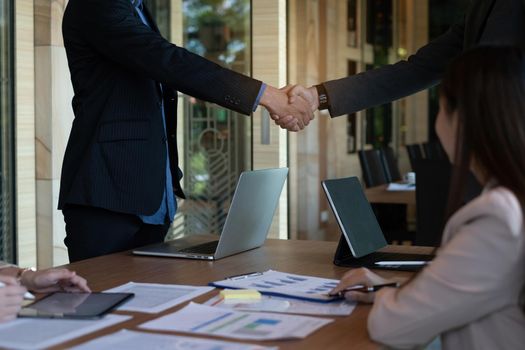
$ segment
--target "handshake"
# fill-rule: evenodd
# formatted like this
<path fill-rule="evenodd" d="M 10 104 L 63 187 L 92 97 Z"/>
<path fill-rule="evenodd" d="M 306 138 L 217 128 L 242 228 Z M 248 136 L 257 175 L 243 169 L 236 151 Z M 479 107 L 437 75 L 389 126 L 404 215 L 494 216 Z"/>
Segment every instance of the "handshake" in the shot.
<path fill-rule="evenodd" d="M 268 85 L 265 90 L 260 100 L 260 105 L 264 106 L 269 112 L 274 122 L 282 128 L 294 132 L 304 129 L 314 117 L 314 112 L 319 108 L 319 99 L 316 87 L 307 88 L 299 85 L 290 85 L 281 89 L 277 89 Z"/>

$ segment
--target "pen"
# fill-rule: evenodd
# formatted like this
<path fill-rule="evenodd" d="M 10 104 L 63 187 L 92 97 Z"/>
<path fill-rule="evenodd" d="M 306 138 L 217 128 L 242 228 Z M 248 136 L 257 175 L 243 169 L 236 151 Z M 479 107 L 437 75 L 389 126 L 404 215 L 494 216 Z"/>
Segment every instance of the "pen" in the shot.
<path fill-rule="evenodd" d="M 358 285 L 346 288 L 336 293 L 330 293 L 327 295 L 332 296 L 344 297 L 345 293 L 353 291 L 364 293 L 367 293 L 374 292 L 384 287 L 392 287 L 396 288 L 400 286 L 398 282 L 391 282 L 393 283 L 379 284 L 381 285 L 366 286 Z"/>
<path fill-rule="evenodd" d="M 34 300 L 35 298 L 35 296 L 31 293 L 30 292 L 26 292 L 24 295 L 24 299 L 29 300 Z M 0 288 L 6 286 L 5 283 L 1 282 L 0 283 Z"/>
<path fill-rule="evenodd" d="M 252 272 L 244 274 L 243 274 L 226 277 L 226 279 L 235 280 L 243 279 L 251 277 L 259 276 L 263 274 L 262 272 Z"/>
<path fill-rule="evenodd" d="M 374 263 L 376 264 L 374 265 L 385 266 L 393 266 L 412 265 L 425 265 L 431 262 L 427 261 L 379 261 Z"/>

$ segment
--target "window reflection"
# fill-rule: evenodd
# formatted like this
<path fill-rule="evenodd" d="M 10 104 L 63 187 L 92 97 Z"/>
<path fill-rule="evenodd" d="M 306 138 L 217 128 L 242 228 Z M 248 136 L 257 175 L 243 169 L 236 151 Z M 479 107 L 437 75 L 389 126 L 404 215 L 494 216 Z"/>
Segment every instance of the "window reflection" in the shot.
<path fill-rule="evenodd" d="M 13 38 L 12 34 L 13 12 L 11 1 L 0 1 L 0 260 L 14 262 L 15 257 L 14 252 L 14 193 L 13 189 L 14 175 L 14 150 L 13 143 L 14 139 L 13 94 L 14 83 L 13 78 Z"/>
<path fill-rule="evenodd" d="M 184 46 L 191 51 L 229 68 L 245 74 L 250 74 L 250 1 L 246 0 L 183 0 L 184 24 Z"/>
<path fill-rule="evenodd" d="M 179 135 L 179 145 L 183 147 L 181 154 L 184 175 L 183 186 L 187 199 L 179 202 L 179 208 L 168 239 L 183 235 L 198 233 L 219 233 L 224 223 L 239 175 L 243 171 L 251 168 L 251 119 L 216 105 L 187 96 L 181 96 L 179 102 L 184 111 L 179 117 L 179 124 L 183 129 L 183 136 Z M 174 2 L 167 0 L 148 0 L 148 5 L 164 37 L 170 39 L 171 26 L 181 26 L 183 37 L 183 43 L 176 43 L 197 54 L 228 68 L 247 75 L 251 74 L 251 2 L 247 0 L 183 0 Z M 177 3 L 182 5 L 183 23 L 177 23 L 171 17 L 172 7 Z"/>

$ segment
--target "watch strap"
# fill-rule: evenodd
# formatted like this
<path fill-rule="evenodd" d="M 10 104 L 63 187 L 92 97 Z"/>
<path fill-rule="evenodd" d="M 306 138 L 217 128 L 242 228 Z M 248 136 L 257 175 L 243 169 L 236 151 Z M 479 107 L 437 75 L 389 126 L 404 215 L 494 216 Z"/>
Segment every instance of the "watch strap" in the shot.
<path fill-rule="evenodd" d="M 318 95 L 318 99 L 319 105 L 318 109 L 320 110 L 324 110 L 329 109 L 330 106 L 327 92 L 323 84 L 318 84 L 320 85 L 315 85 Z"/>

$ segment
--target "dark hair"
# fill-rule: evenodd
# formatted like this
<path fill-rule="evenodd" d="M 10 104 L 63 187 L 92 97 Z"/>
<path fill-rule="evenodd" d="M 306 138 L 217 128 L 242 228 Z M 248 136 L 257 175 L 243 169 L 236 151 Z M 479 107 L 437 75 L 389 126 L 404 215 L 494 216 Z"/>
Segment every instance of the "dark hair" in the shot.
<path fill-rule="evenodd" d="M 518 198 L 525 218 L 525 158 L 522 154 L 525 150 L 525 51 L 514 47 L 479 47 L 468 51 L 453 61 L 446 73 L 441 86 L 441 96 L 445 101 L 445 107 L 448 113 L 457 112 L 458 126 L 454 164 L 454 168 L 449 195 L 448 211 L 449 216 L 461 206 L 465 194 L 466 182 L 471 162 L 473 159 L 483 172 L 487 179 L 494 179 L 498 185 L 509 189 Z M 520 295 L 520 305 L 525 313 L 525 284 Z"/>

